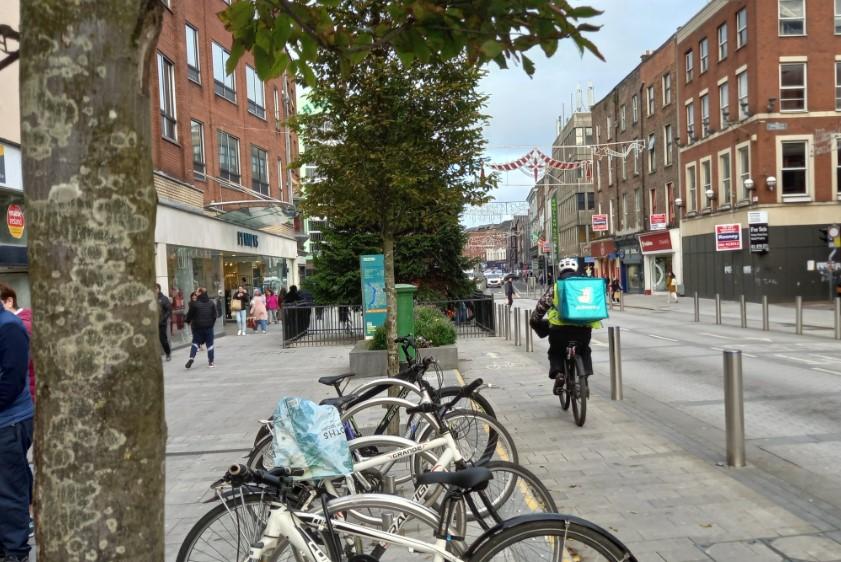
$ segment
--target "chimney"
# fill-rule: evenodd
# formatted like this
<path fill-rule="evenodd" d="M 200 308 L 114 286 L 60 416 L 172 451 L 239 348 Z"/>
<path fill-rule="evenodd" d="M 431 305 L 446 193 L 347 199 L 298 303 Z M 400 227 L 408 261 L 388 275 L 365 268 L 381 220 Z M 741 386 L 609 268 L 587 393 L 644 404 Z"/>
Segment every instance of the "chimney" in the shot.
<path fill-rule="evenodd" d="M 652 55 L 652 51 L 651 50 L 647 50 L 640 56 L 641 62 L 647 61 L 646 60 Z"/>

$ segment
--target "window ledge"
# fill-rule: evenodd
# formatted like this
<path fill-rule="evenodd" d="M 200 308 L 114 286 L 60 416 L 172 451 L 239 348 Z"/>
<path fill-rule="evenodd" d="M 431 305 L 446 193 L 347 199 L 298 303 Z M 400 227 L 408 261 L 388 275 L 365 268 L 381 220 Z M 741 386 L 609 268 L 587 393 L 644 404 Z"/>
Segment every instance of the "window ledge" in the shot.
<path fill-rule="evenodd" d="M 685 214 L 686 218 L 692 218 L 697 216 L 699 214 L 695 211 L 690 211 Z"/>
<path fill-rule="evenodd" d="M 191 82 L 196 85 L 201 86 L 202 84 L 201 80 L 196 80 L 188 76 L 187 78 L 189 83 L 190 82 Z"/>
<path fill-rule="evenodd" d="M 735 205 L 736 208 L 746 207 L 751 205 L 751 201 L 747 200 L 739 200 Z"/>
<path fill-rule="evenodd" d="M 793 37 L 806 37 L 809 35 L 805 33 L 801 34 L 778 34 L 779 39 L 780 38 Z"/>
<path fill-rule="evenodd" d="M 174 145 L 180 148 L 181 147 L 181 143 L 176 140 L 161 134 L 161 138 L 169 143 Z"/>
<path fill-rule="evenodd" d="M 702 209 L 701 214 L 706 215 L 708 215 L 712 213 L 712 209 L 709 207 L 705 207 L 707 208 Z"/>
<path fill-rule="evenodd" d="M 731 209 L 731 205 L 730 203 L 726 203 L 726 204 L 721 205 L 715 209 L 718 211 L 724 211 L 729 210 Z"/>
<path fill-rule="evenodd" d="M 215 93 L 215 97 L 221 99 L 225 100 L 227 102 L 232 104 L 236 106 L 237 104 L 236 99 L 232 100 L 218 93 Z"/>
<path fill-rule="evenodd" d="M 782 199 L 783 203 L 790 203 L 809 202 L 813 201 L 811 195 L 782 195 Z"/>

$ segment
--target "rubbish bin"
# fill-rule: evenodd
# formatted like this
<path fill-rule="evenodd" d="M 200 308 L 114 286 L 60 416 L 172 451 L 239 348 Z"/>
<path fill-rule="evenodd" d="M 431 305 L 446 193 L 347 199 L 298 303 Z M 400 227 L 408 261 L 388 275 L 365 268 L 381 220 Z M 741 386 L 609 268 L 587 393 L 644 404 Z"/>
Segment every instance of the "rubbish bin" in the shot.
<path fill-rule="evenodd" d="M 417 287 L 410 284 L 396 284 L 395 288 L 396 292 L 397 308 L 396 329 L 398 336 L 405 336 L 410 334 L 414 334 L 414 297 Z M 402 364 L 406 362 L 402 349 L 398 346 L 399 360 Z"/>

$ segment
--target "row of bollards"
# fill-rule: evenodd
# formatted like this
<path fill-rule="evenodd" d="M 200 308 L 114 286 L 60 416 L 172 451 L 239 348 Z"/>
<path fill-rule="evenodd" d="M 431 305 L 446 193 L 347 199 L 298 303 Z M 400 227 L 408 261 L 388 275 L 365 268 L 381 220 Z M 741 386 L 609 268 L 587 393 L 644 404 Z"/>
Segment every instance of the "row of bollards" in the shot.
<path fill-rule="evenodd" d="M 804 335 L 804 324 L 803 301 L 802 296 L 795 296 L 795 335 Z M 836 297 L 834 301 L 834 338 L 841 341 L 841 297 Z M 761 302 L 761 331 L 770 331 L 768 296 L 763 296 Z M 740 328 L 748 328 L 747 304 L 745 295 L 741 295 L 739 299 L 740 313 Z M 715 325 L 722 325 L 722 303 L 720 294 L 715 294 Z M 696 291 L 693 296 L 694 304 L 694 322 L 700 322 L 700 298 Z"/>
<path fill-rule="evenodd" d="M 533 336 L 529 324 L 529 320 L 531 311 L 517 307 L 510 307 L 505 304 L 497 304 L 495 311 L 495 336 L 504 338 L 507 341 L 512 341 L 515 346 L 521 346 L 525 347 L 526 351 L 534 351 Z"/>

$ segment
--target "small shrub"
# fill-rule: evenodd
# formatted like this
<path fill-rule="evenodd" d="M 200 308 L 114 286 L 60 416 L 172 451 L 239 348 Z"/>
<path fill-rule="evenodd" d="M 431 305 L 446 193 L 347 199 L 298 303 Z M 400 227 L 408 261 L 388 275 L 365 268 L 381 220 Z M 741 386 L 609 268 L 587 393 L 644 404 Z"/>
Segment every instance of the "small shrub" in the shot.
<path fill-rule="evenodd" d="M 415 335 L 429 340 L 433 346 L 438 346 L 454 344 L 456 340 L 456 330 L 449 318 L 442 311 L 435 307 L 429 306 L 420 306 L 415 309 Z"/>
<path fill-rule="evenodd" d="M 369 343 L 369 350 L 387 350 L 387 339 L 385 326 L 381 326 L 377 328 L 373 337 Z"/>

